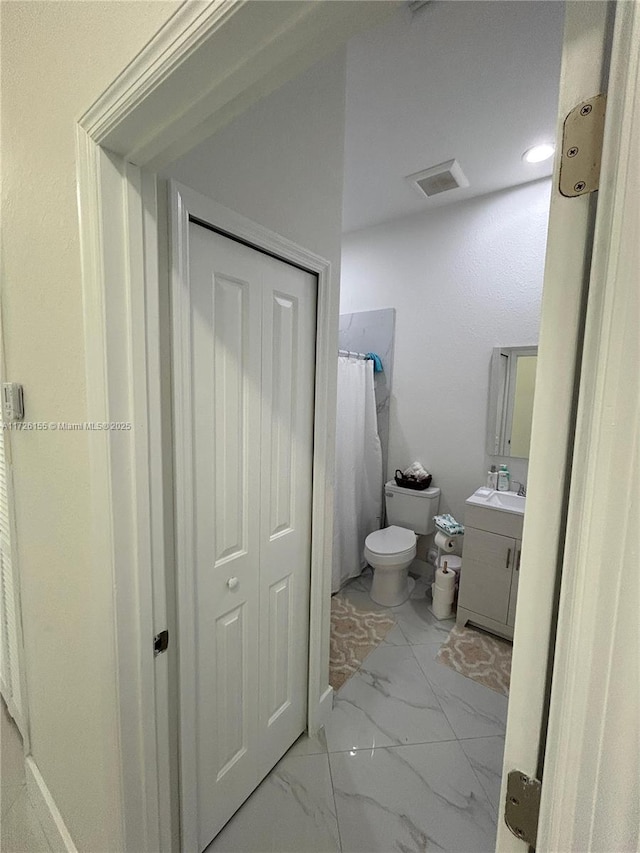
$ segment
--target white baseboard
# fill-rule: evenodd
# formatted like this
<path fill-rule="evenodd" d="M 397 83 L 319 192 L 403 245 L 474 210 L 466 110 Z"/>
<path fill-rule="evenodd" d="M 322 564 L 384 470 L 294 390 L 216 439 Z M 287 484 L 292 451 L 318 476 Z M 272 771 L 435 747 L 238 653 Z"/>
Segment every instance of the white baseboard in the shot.
<path fill-rule="evenodd" d="M 26 778 L 28 795 L 40 821 L 44 833 L 54 853 L 78 853 L 77 849 L 47 786 L 33 758 L 29 755 L 25 761 Z"/>

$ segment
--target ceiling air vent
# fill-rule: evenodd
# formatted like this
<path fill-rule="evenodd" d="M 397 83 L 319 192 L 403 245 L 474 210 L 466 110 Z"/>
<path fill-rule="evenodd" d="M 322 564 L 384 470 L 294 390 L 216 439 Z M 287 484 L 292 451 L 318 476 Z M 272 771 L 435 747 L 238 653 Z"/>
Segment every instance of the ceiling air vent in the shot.
<path fill-rule="evenodd" d="M 441 193 L 461 187 L 469 187 L 469 183 L 457 161 L 453 159 L 434 166 L 420 172 L 407 176 L 406 180 L 423 196 L 432 197 Z"/>

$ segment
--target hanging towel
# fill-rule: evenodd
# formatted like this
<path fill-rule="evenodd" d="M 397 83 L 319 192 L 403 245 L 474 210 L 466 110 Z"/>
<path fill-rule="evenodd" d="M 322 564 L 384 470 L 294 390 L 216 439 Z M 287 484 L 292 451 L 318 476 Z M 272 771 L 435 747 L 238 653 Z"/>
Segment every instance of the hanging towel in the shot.
<path fill-rule="evenodd" d="M 383 367 L 382 362 L 380 358 L 377 354 L 372 352 L 366 353 L 366 358 L 373 361 L 374 365 L 374 373 L 378 373 L 383 372 Z"/>
<path fill-rule="evenodd" d="M 464 534 L 464 525 L 458 523 L 452 515 L 448 514 L 434 516 L 434 523 L 440 530 L 446 533 L 450 536 Z"/>

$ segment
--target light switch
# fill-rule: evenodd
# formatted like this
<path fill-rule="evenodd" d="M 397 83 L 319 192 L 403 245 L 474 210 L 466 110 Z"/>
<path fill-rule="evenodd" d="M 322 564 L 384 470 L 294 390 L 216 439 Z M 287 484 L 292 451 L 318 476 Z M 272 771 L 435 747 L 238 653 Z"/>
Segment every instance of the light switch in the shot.
<path fill-rule="evenodd" d="M 4 423 L 10 423 L 20 421 L 24 418 L 23 386 L 17 383 L 3 383 L 2 388 L 2 397 L 3 417 Z"/>

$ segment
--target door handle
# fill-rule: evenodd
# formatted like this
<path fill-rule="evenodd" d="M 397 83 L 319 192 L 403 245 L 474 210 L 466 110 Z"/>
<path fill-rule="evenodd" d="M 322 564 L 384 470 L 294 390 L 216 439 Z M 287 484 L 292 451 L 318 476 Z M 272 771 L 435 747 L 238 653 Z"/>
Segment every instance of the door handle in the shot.
<path fill-rule="evenodd" d="M 511 559 L 511 548 L 509 548 L 507 553 L 506 566 L 507 570 L 509 568 Z"/>
<path fill-rule="evenodd" d="M 239 579 L 236 577 L 230 577 L 227 582 L 227 585 L 230 590 L 233 590 L 237 588 L 239 584 Z"/>
<path fill-rule="evenodd" d="M 516 562 L 515 569 L 517 571 L 519 571 L 520 565 L 521 555 L 521 551 L 520 548 L 517 552 Z"/>

